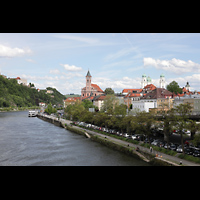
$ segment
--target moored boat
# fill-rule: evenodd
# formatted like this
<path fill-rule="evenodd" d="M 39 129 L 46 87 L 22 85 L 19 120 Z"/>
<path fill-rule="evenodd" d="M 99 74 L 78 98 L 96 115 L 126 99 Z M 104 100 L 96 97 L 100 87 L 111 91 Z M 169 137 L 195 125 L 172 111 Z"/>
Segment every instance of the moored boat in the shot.
<path fill-rule="evenodd" d="M 38 113 L 38 111 L 29 111 L 28 117 L 36 117 Z"/>

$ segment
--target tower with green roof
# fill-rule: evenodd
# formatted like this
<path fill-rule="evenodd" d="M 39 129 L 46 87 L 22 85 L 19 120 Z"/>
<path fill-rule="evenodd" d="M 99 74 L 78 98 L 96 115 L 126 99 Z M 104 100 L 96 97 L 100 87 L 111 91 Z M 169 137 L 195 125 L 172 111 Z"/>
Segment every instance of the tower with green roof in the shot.
<path fill-rule="evenodd" d="M 147 78 L 146 74 L 144 74 L 142 75 L 141 88 L 143 89 L 147 84 Z"/>
<path fill-rule="evenodd" d="M 160 82 L 159 80 L 160 88 L 165 88 L 166 82 L 165 83 L 165 78 L 164 74 L 161 74 L 160 77 Z"/>

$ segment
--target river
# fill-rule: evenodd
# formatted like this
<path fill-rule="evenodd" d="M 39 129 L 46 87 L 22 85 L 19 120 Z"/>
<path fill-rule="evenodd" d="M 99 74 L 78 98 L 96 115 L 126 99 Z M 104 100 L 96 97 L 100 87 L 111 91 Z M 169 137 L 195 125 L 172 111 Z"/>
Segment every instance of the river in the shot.
<path fill-rule="evenodd" d="M 149 164 L 145 162 L 132 157 L 128 156 L 123 153 L 113 150 L 89 139 L 81 135 L 79 135 L 39 119 L 37 117 L 33 118 L 28 118 L 28 111 L 21 111 L 19 112 L 4 112 L 0 113 L 0 166 L 149 166 Z"/>

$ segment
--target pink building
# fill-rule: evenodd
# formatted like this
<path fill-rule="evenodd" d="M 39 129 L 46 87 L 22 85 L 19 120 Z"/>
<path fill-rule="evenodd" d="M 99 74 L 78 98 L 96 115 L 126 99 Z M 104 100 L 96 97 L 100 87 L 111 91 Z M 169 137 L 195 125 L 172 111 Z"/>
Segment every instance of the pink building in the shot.
<path fill-rule="evenodd" d="M 83 98 L 91 96 L 95 96 L 99 95 L 104 94 L 103 90 L 97 85 L 96 84 L 92 84 L 91 81 L 92 77 L 89 70 L 88 71 L 86 77 L 86 87 L 82 88 L 81 91 L 81 97 Z"/>

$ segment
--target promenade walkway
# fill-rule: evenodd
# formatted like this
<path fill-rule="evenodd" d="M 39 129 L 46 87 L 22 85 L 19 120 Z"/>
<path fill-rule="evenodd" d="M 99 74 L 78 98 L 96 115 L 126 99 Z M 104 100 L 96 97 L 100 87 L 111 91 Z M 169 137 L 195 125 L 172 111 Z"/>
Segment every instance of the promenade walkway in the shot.
<path fill-rule="evenodd" d="M 79 129 L 87 131 L 87 133 L 94 135 L 97 135 L 104 138 L 106 137 L 106 139 L 115 143 L 125 146 L 134 147 L 136 150 L 137 146 L 141 151 L 150 153 L 151 154 L 155 156 L 157 153 L 158 157 L 157 158 L 162 160 L 162 159 L 166 161 L 174 163 L 178 165 L 180 164 L 180 160 L 181 161 L 183 166 L 200 166 L 200 164 L 189 161 L 183 159 L 177 158 L 179 157 L 169 155 L 153 150 L 152 153 L 151 153 L 149 148 L 143 147 L 139 145 L 127 142 L 104 134 L 98 133 L 97 132 L 86 129 L 77 126 L 73 126 Z M 48 116 L 48 117 L 53 119 L 54 117 L 54 120 L 58 120 L 64 124 L 71 125 L 69 124 L 73 122 L 72 121 L 63 119 L 62 118 L 58 119 L 58 118 L 52 116 Z"/>

